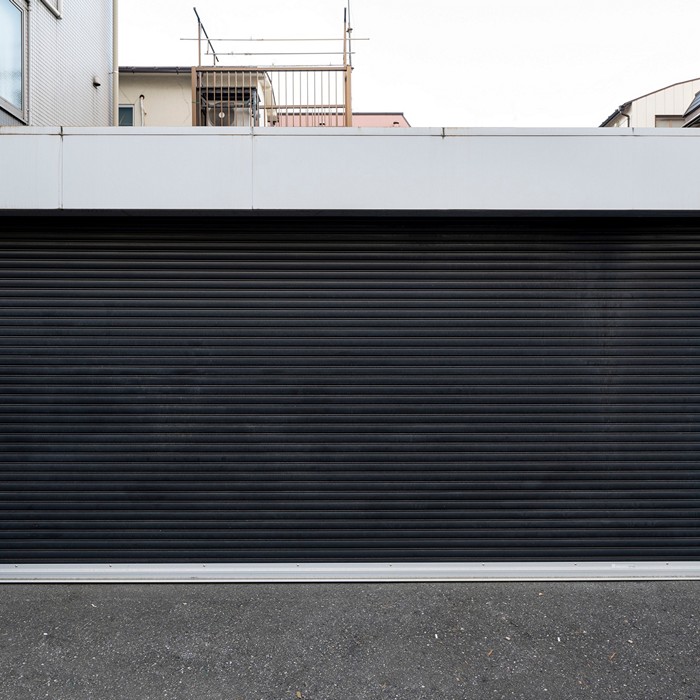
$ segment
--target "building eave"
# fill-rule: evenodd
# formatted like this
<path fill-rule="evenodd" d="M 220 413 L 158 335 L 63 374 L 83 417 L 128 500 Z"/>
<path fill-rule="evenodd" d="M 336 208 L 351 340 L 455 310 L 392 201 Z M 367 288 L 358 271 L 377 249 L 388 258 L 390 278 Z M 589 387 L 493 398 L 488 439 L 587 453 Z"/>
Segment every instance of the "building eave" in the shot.
<path fill-rule="evenodd" d="M 145 74 L 190 75 L 193 67 L 167 66 L 156 66 L 152 67 L 142 66 L 119 66 L 119 74 Z"/>

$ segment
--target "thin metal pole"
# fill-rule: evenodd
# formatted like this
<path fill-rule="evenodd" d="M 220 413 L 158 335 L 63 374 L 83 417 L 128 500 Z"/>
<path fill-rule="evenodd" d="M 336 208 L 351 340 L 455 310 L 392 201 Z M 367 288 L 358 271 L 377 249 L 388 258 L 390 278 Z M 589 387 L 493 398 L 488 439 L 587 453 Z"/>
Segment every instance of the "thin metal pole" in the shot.
<path fill-rule="evenodd" d="M 198 121 L 197 115 L 198 109 L 197 105 L 198 99 L 198 92 L 197 88 L 198 78 L 198 72 L 196 68 L 192 68 L 192 126 L 199 126 Z"/>
<path fill-rule="evenodd" d="M 348 43 L 349 63 L 352 68 L 352 33 L 351 8 L 351 0 L 347 0 L 348 25 L 347 29 L 348 39 Z"/>
<path fill-rule="evenodd" d="M 216 52 L 206 31 L 196 8 L 197 7 L 193 7 L 193 10 L 197 18 L 200 29 L 203 33 L 207 40 L 208 45 L 213 55 L 213 61 L 214 67 L 219 60 L 216 54 Z"/>
<path fill-rule="evenodd" d="M 344 52 L 336 51 L 309 51 L 285 52 L 279 51 L 281 52 L 219 52 L 211 55 L 220 56 L 308 56 L 312 55 L 333 56 L 342 55 Z"/>
<path fill-rule="evenodd" d="M 346 126 L 352 126 L 352 91 L 351 87 L 352 71 L 352 67 L 347 65 L 345 73 L 345 112 Z"/>
<path fill-rule="evenodd" d="M 351 117 L 348 112 L 349 94 L 349 71 L 352 69 L 349 67 L 347 51 L 348 45 L 348 9 L 346 6 L 344 13 L 343 44 L 343 52 L 344 56 L 343 63 L 345 70 L 345 126 L 349 126 L 351 122 Z"/>
<path fill-rule="evenodd" d="M 348 10 L 345 7 L 344 14 L 343 39 L 343 65 L 347 67 L 348 64 L 347 49 L 347 15 Z"/>

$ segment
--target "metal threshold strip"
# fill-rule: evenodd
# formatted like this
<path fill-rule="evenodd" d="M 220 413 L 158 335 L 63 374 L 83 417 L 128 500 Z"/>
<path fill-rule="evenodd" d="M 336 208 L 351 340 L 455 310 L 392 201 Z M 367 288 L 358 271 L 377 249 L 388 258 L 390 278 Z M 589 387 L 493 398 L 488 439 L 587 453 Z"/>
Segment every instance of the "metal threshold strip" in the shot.
<path fill-rule="evenodd" d="M 260 564 L 34 564 L 0 565 L 0 583 L 78 583 L 101 582 L 124 583 L 185 583 L 190 582 L 213 583 L 251 583 L 450 582 L 563 581 L 700 580 L 700 562 L 563 562 L 553 563 L 537 562 L 533 563 L 440 563 Z"/>

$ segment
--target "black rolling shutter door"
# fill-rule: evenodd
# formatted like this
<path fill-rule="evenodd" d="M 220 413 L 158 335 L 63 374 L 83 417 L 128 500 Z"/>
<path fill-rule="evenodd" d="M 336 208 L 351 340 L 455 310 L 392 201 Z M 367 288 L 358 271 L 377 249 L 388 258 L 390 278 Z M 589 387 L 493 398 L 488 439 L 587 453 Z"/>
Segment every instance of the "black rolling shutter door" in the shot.
<path fill-rule="evenodd" d="M 3 563 L 96 562 L 238 562 L 700 560 L 700 430 L 699 426 L 700 224 L 691 220 L 282 219 L 141 218 L 3 219 L 0 231 L 0 559 Z"/>

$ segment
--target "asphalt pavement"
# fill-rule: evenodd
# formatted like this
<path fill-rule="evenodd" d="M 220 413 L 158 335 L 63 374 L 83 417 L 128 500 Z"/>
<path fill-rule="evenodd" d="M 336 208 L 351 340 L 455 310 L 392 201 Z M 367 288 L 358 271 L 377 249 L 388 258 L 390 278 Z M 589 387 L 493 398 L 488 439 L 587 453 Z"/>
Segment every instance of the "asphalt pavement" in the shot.
<path fill-rule="evenodd" d="M 57 700 L 149 699 L 216 700 L 449 700 L 606 698 L 697 700 L 700 696 L 700 582 L 619 583 L 236 585 L 0 585 L 0 697 L 4 700 L 50 698 Z"/>

